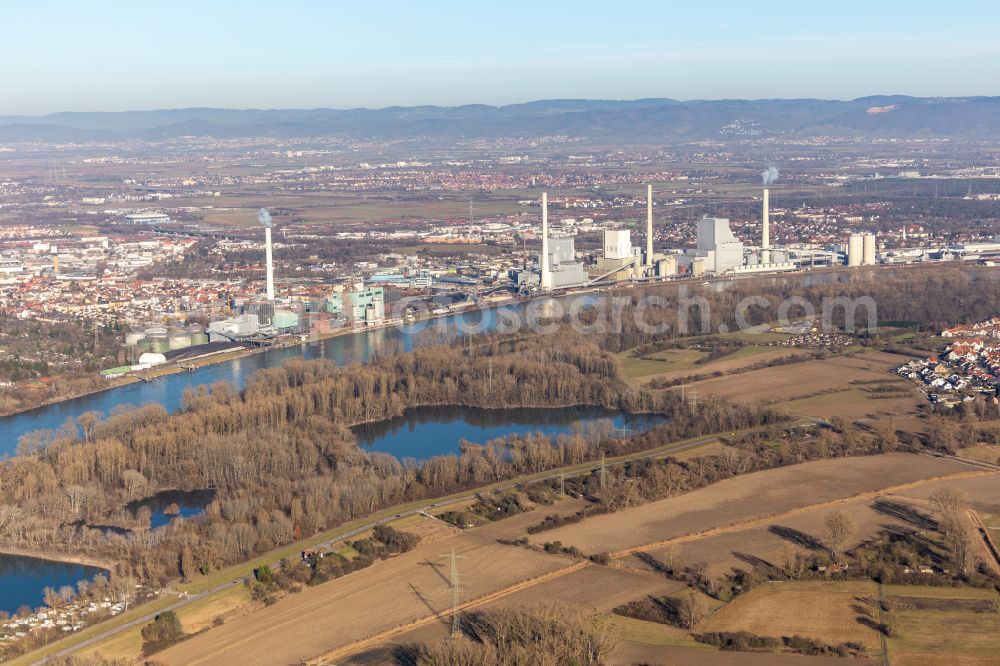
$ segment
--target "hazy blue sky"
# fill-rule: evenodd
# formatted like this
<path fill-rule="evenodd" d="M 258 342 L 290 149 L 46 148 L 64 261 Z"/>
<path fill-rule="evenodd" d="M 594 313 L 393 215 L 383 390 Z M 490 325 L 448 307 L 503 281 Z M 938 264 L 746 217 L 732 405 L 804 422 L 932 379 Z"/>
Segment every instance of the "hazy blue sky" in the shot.
<path fill-rule="evenodd" d="M 852 0 L 631 2 L 624 0 L 559 2 L 390 0 L 237 2 L 170 0 L 86 1 L 0 0 L 0 114 L 209 106 L 269 108 L 338 107 L 477 103 L 500 104 L 547 98 L 723 98 L 802 97 L 849 98 L 872 94 L 955 95 L 1000 95 L 1000 2 Z"/>

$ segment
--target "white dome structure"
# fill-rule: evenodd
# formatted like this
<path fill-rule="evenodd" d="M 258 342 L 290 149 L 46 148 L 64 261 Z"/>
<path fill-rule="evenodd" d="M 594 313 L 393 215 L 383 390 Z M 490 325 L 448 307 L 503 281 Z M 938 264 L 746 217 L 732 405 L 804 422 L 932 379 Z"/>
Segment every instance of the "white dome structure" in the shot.
<path fill-rule="evenodd" d="M 165 363 L 166 361 L 164 354 L 155 352 L 145 352 L 140 357 L 138 361 L 139 365 L 156 365 Z"/>

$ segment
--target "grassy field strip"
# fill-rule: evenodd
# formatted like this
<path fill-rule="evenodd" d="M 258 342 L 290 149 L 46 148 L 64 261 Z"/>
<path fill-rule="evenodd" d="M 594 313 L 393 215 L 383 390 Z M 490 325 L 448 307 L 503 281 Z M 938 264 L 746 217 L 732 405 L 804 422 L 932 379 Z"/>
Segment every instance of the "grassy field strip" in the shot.
<path fill-rule="evenodd" d="M 392 637 L 423 626 L 451 615 L 451 611 L 425 616 L 409 623 L 397 626 L 327 652 L 320 656 L 304 662 L 311 666 L 322 666 L 329 663 L 333 660 L 357 653 L 366 648 L 379 644 Z M 512 594 L 578 571 L 593 564 L 588 560 L 582 560 L 563 568 L 534 577 L 463 603 L 457 607 L 460 612 L 494 601 Z"/>
<path fill-rule="evenodd" d="M 124 630 L 152 620 L 156 613 L 168 609 L 173 610 L 216 594 L 224 593 L 259 566 L 273 564 L 283 559 L 297 555 L 302 550 L 321 545 L 327 545 L 372 528 L 374 524 L 392 521 L 399 514 L 414 513 L 432 508 L 437 508 L 469 500 L 479 493 L 510 488 L 520 484 L 558 478 L 560 473 L 581 473 L 595 468 L 594 460 L 533 474 L 434 500 L 423 500 L 386 509 L 366 518 L 355 520 L 328 531 L 275 550 L 244 563 L 226 568 L 194 583 L 177 587 L 189 595 L 183 599 L 160 599 L 138 607 L 116 618 L 82 630 L 70 636 L 21 656 L 10 662 L 14 666 L 25 666 L 38 663 L 51 656 L 72 654 L 79 648 L 105 640 Z M 648 458 L 659 458 L 717 441 L 722 435 L 718 433 L 677 441 L 652 449 L 606 459 L 608 465 Z M 763 429 L 764 426 L 736 431 L 731 434 L 744 434 Z M 787 424 L 791 427 L 806 422 L 800 421 Z"/>
<path fill-rule="evenodd" d="M 772 521 L 844 504 L 870 499 L 911 489 L 938 482 L 981 477 L 997 473 L 992 471 L 978 471 L 974 472 L 962 472 L 919 480 L 871 491 L 848 497 L 800 507 L 750 520 L 737 522 L 703 531 L 697 532 L 639 546 L 612 552 L 607 555 L 614 559 L 619 559 L 636 553 L 741 530 L 765 526 Z"/>
<path fill-rule="evenodd" d="M 920 597 L 938 599 L 992 599 L 997 597 L 997 593 L 991 588 L 954 587 L 946 586 L 934 586 L 902 584 L 888 584 L 884 585 L 886 597 Z"/>

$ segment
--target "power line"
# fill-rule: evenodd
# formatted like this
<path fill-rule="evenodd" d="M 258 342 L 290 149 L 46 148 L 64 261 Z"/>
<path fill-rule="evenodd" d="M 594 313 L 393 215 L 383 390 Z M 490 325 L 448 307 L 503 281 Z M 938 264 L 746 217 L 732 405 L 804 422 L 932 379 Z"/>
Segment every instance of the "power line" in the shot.
<path fill-rule="evenodd" d="M 697 411 L 698 403 L 698 397 L 699 399 L 697 388 L 692 387 L 689 393 L 689 405 L 692 412 Z"/>

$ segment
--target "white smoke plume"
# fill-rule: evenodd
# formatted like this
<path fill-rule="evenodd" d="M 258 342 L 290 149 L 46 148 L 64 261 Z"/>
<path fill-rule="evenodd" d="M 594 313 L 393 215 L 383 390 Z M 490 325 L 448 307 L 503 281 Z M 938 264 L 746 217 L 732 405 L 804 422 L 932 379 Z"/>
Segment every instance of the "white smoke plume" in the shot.
<path fill-rule="evenodd" d="M 258 220 L 262 226 L 270 228 L 272 225 L 272 220 L 271 216 L 269 212 L 266 208 L 260 208 L 258 215 Z"/>
<path fill-rule="evenodd" d="M 774 165 L 767 167 L 767 170 L 762 173 L 762 180 L 764 185 L 768 185 L 774 182 L 777 178 L 779 174 L 778 170 Z"/>

